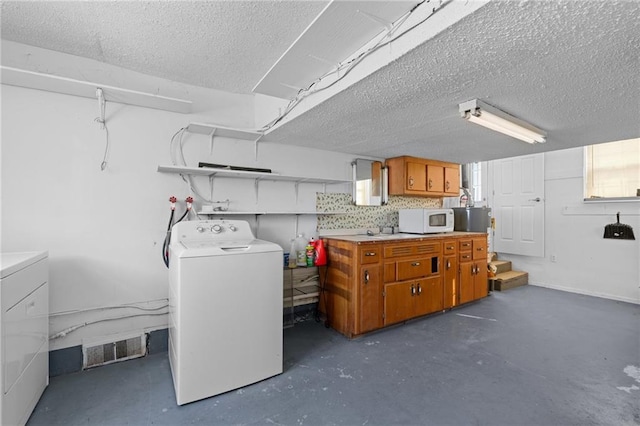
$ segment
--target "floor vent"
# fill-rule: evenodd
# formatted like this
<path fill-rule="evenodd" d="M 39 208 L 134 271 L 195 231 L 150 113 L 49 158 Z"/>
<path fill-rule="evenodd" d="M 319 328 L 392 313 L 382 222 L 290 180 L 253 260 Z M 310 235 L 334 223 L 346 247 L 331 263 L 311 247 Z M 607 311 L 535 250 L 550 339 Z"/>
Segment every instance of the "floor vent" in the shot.
<path fill-rule="evenodd" d="M 92 346 L 83 346 L 83 369 L 86 369 L 144 356 L 146 355 L 146 335 L 142 335 L 122 340 L 105 343 Z"/>

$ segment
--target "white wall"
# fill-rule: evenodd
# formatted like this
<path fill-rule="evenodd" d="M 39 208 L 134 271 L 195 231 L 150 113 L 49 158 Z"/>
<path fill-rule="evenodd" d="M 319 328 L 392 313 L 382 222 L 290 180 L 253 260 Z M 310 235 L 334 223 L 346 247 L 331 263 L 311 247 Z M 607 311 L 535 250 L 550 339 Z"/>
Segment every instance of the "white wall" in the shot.
<path fill-rule="evenodd" d="M 65 348 L 113 334 L 125 334 L 166 327 L 166 309 L 152 311 L 163 315 L 147 316 L 149 312 L 134 308 L 105 310 L 96 308 L 133 304 L 148 308 L 165 306 L 167 296 L 167 271 L 162 261 L 161 250 L 169 216 L 168 196 L 175 195 L 182 201 L 190 193 L 178 175 L 157 173 L 157 165 L 170 165 L 169 142 L 172 135 L 191 121 L 210 122 L 231 126 L 253 122 L 252 98 L 247 96 L 245 108 L 218 109 L 208 115 L 192 116 L 124 105 L 108 103 L 106 116 L 111 144 L 108 166 L 104 173 L 100 169 L 104 147 L 104 134 L 94 120 L 99 110 L 95 100 L 2 85 L 1 240 L 3 252 L 48 250 L 50 255 L 50 309 L 53 314 L 50 324 L 51 335 L 73 325 L 114 317 L 145 314 L 138 317 L 89 325 L 51 342 L 51 349 Z M 219 138 L 214 142 L 213 156 L 209 155 L 209 138 L 200 134 L 185 137 L 185 154 L 188 164 L 195 166 L 201 161 L 255 167 L 266 167 L 283 174 L 350 180 L 353 156 L 264 143 L 259 145 L 257 162 L 254 157 L 254 143 Z M 216 179 L 212 197 L 220 200 L 230 198 L 232 210 L 315 210 L 315 193 L 324 189 L 320 184 L 300 184 L 297 201 L 293 182 L 261 182 L 257 203 L 253 180 Z M 288 250 L 288 241 L 295 236 L 296 216 L 260 216 L 258 237 L 278 242 Z M 300 216 L 298 226 L 309 237 L 316 232 L 316 216 Z M 351 192 L 349 184 L 327 187 L 327 191 Z M 197 186 L 209 195 L 208 178 L 198 178 Z M 248 216 L 255 228 L 255 216 Z M 181 202 L 179 213 L 185 208 Z"/>
<path fill-rule="evenodd" d="M 583 148 L 570 149 L 545 153 L 545 258 L 510 255 L 499 253 L 500 258 L 513 261 L 513 269 L 528 271 L 530 284 L 640 304 L 640 202 L 616 203 L 583 203 Z M 633 226 L 636 240 L 623 240 L 603 239 L 604 226 L 616 221 L 615 214 L 618 210 L 622 213 L 621 222 Z"/>

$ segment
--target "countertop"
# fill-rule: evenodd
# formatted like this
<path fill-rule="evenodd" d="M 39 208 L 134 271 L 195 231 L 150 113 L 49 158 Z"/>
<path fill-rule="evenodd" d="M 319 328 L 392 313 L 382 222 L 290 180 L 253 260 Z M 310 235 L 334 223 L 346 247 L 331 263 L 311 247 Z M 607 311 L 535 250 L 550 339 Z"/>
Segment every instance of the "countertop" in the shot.
<path fill-rule="evenodd" d="M 452 232 L 431 234 L 410 234 L 406 233 L 388 234 L 377 234 L 372 236 L 361 234 L 363 235 L 340 235 L 320 236 L 324 239 L 331 239 L 355 242 L 379 242 L 383 241 L 392 242 L 396 242 L 410 240 L 415 240 L 420 241 L 430 239 L 440 239 L 454 237 L 463 237 L 468 236 L 470 237 L 486 235 L 486 233 L 478 232 L 463 232 L 456 231 Z"/>
<path fill-rule="evenodd" d="M 46 251 L 42 252 L 18 252 L 0 253 L 0 268 L 1 270 L 0 277 L 4 278 L 34 263 L 47 257 L 49 252 Z"/>

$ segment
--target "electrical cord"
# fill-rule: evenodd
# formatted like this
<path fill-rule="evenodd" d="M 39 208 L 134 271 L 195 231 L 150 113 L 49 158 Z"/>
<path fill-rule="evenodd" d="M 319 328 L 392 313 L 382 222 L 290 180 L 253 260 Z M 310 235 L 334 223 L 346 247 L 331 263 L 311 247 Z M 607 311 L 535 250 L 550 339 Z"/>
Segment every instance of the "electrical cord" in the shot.
<path fill-rule="evenodd" d="M 281 115 L 261 128 L 260 131 L 265 132 L 272 128 L 289 114 L 302 100 L 311 95 L 327 89 L 333 86 L 346 77 L 352 70 L 357 65 L 367 56 L 385 46 L 399 39 L 425 22 L 452 0 L 440 0 L 439 6 L 433 8 L 431 14 L 393 38 L 387 39 L 404 24 L 410 15 L 412 15 L 417 8 L 431 0 L 424 0 L 415 6 L 401 18 L 396 23 L 379 41 L 378 43 L 360 54 L 356 57 L 330 71 L 318 78 L 305 88 L 299 90 L 295 98 L 291 100 Z M 341 72 L 346 69 L 340 77 L 327 85 L 320 88 L 314 89 L 318 84 L 331 75 Z"/>
<path fill-rule="evenodd" d="M 139 314 L 112 318 L 108 318 L 86 322 L 69 327 L 53 335 L 49 336 L 49 340 L 53 340 L 64 337 L 70 333 L 78 329 L 90 325 L 105 322 L 132 318 L 146 316 L 160 316 L 167 315 L 167 313 L 150 313 L 146 314 Z"/>
<path fill-rule="evenodd" d="M 96 311 L 108 310 L 121 309 L 135 309 L 145 311 L 154 311 L 166 308 L 170 305 L 166 303 L 164 305 L 152 308 L 148 308 L 132 305 L 123 305 L 113 306 L 97 307 L 93 308 L 83 309 L 53 313 L 49 314 L 50 317 L 53 317 L 67 315 L 71 315 L 81 313 Z M 163 299 L 163 302 L 168 302 L 167 299 Z"/>

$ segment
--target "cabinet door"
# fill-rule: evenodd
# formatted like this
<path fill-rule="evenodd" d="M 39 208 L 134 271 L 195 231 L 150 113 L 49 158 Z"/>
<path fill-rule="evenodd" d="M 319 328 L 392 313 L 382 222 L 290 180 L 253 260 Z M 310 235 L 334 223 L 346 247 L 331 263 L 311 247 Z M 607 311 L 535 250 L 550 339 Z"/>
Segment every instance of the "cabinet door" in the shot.
<path fill-rule="evenodd" d="M 433 277 L 422 280 L 418 283 L 418 287 L 415 310 L 416 316 L 441 311 L 443 310 L 443 284 L 442 277 Z"/>
<path fill-rule="evenodd" d="M 407 161 L 406 166 L 406 189 L 413 191 L 426 191 L 427 187 L 426 165 L 423 163 L 419 163 Z"/>
<path fill-rule="evenodd" d="M 448 166 L 444 168 L 444 178 L 445 180 L 444 185 L 444 189 L 445 195 L 458 196 L 460 192 L 460 171 L 459 166 L 453 167 Z"/>
<path fill-rule="evenodd" d="M 379 265 L 371 265 L 361 267 L 360 274 L 360 279 L 359 328 L 359 334 L 382 327 L 382 317 L 380 309 L 381 297 L 381 274 Z"/>
<path fill-rule="evenodd" d="M 444 191 L 444 167 L 437 165 L 427 165 L 427 186 L 426 191 L 432 193 L 438 193 L 442 194 Z"/>
<path fill-rule="evenodd" d="M 414 300 L 417 291 L 415 282 L 403 282 L 399 283 L 385 284 L 384 309 L 384 324 L 386 325 L 404 321 L 414 316 Z"/>
<path fill-rule="evenodd" d="M 486 262 L 475 262 L 474 288 L 474 299 L 479 299 L 488 296 L 487 267 Z"/>
<path fill-rule="evenodd" d="M 460 271 L 459 278 L 460 283 L 459 292 L 459 303 L 461 304 L 469 302 L 475 299 L 474 272 L 475 271 L 473 262 L 461 262 L 459 266 Z"/>
<path fill-rule="evenodd" d="M 444 295 L 443 308 L 447 309 L 458 305 L 458 282 L 457 278 L 458 272 L 458 268 L 457 255 L 444 256 L 444 271 L 443 275 L 444 279 L 444 286 L 443 291 Z"/>

